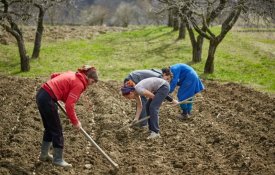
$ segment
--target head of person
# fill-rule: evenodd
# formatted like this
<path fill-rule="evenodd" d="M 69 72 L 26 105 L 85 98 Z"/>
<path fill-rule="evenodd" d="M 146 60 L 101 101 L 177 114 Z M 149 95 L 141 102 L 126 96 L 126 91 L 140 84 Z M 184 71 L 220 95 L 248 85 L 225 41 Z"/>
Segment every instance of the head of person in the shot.
<path fill-rule="evenodd" d="M 131 80 L 130 80 L 126 82 L 125 83 L 121 88 L 121 91 L 123 96 L 128 99 L 134 99 L 135 97 L 135 83 Z"/>
<path fill-rule="evenodd" d="M 162 78 L 169 82 L 171 81 L 173 77 L 173 73 L 171 72 L 170 67 L 166 68 L 163 68 L 162 71 Z"/>
<path fill-rule="evenodd" d="M 90 85 L 94 83 L 97 83 L 98 81 L 98 75 L 95 67 L 91 65 L 83 65 L 82 67 L 78 69 L 78 72 L 85 74 L 88 81 L 89 86 Z"/>

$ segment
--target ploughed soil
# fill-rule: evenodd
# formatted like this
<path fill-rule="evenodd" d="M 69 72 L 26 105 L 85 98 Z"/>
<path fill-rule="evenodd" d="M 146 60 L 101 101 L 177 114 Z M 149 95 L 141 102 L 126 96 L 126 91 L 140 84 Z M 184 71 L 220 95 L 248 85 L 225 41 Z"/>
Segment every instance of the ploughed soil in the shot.
<path fill-rule="evenodd" d="M 211 81 L 203 81 L 207 89 L 201 93 L 203 98 L 198 98 L 194 105 L 192 117 L 184 121 L 177 119 L 179 112 L 178 107 L 172 107 L 166 102 L 160 107 L 160 121 L 161 137 L 153 140 L 147 140 L 148 128 L 142 129 L 125 127 L 131 120 L 135 112 L 135 103 L 125 99 L 119 93 L 120 82 L 113 81 L 101 82 L 94 86 L 89 87 L 79 100 L 76 106 L 76 111 L 84 129 L 105 152 L 119 165 L 119 169 L 115 170 L 108 161 L 80 132 L 73 128 L 66 116 L 60 111 L 60 116 L 64 132 L 65 144 L 64 156 L 66 161 L 73 164 L 73 168 L 67 169 L 54 166 L 49 162 L 42 162 L 38 161 L 43 130 L 42 122 L 36 106 L 35 97 L 37 90 L 47 78 L 36 78 L 36 79 L 12 77 L 0 75 L 0 138 L 0 174 L 29 175 L 37 174 L 50 175 L 67 175 L 71 174 L 80 175 L 89 174 L 93 175 L 110 174 L 126 175 L 131 174 L 160 174 L 171 175 L 194 174 L 275 174 L 275 98 L 269 94 L 264 93 L 233 83 L 219 83 Z"/>

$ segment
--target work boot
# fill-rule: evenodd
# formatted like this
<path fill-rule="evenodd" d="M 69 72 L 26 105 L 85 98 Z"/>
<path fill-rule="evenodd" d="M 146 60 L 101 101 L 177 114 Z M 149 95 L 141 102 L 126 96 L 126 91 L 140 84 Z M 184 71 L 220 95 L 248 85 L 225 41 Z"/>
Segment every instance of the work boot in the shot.
<path fill-rule="evenodd" d="M 61 148 L 54 148 L 53 160 L 53 164 L 59 166 L 64 167 L 68 167 L 66 168 L 71 167 L 72 167 L 72 165 L 68 163 L 64 160 L 63 159 L 63 149 Z"/>
<path fill-rule="evenodd" d="M 52 161 L 53 159 L 53 155 L 49 154 L 50 146 L 51 146 L 51 142 L 42 141 L 41 150 L 41 152 L 39 158 L 40 161 Z"/>
<path fill-rule="evenodd" d="M 181 120 L 185 120 L 191 117 L 191 115 L 189 113 L 183 112 L 177 117 Z"/>

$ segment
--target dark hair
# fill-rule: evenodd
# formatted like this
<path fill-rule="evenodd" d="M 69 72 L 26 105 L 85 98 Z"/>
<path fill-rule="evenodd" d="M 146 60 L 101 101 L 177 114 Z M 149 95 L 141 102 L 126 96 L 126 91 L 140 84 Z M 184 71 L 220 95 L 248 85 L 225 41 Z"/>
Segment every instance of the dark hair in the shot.
<path fill-rule="evenodd" d="M 167 76 L 171 76 L 171 79 L 173 77 L 173 73 L 171 72 L 170 67 L 166 67 L 168 68 L 162 68 L 161 71 L 162 69 L 162 74 L 166 75 Z"/>
<path fill-rule="evenodd" d="M 98 75 L 96 71 L 96 69 L 92 69 L 92 68 L 88 70 L 86 75 L 87 75 L 88 78 L 91 78 L 95 80 L 95 82 L 98 82 Z"/>
<path fill-rule="evenodd" d="M 98 75 L 95 67 L 93 66 L 87 65 L 83 65 L 82 67 L 78 69 L 78 72 L 85 74 L 87 77 L 87 78 L 92 79 L 94 79 L 96 83 L 97 81 L 98 83 Z"/>

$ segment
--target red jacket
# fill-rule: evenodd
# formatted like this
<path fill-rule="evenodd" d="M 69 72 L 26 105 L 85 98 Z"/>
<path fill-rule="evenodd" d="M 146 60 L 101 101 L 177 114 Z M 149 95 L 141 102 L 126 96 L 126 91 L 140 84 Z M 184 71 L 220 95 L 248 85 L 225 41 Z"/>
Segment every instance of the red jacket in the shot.
<path fill-rule="evenodd" d="M 57 73 L 55 73 L 51 75 L 51 79 L 46 82 L 46 83 L 42 85 L 42 88 L 46 90 L 52 97 L 52 98 L 56 100 L 60 100 L 65 103 L 65 108 L 68 116 L 72 124 L 75 125 L 78 123 L 78 119 L 75 112 L 75 104 L 78 100 L 81 94 L 86 88 L 88 85 L 88 81 L 85 75 L 81 73 L 69 71 L 61 74 Z"/>

